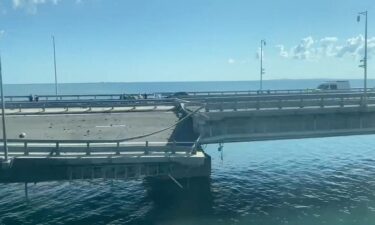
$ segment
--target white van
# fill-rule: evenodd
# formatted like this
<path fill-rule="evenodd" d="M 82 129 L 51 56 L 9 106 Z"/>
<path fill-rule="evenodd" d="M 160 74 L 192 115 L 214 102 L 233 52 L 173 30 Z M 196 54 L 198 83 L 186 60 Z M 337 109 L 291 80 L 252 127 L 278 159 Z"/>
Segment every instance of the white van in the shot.
<path fill-rule="evenodd" d="M 327 81 L 321 84 L 317 87 L 318 90 L 323 91 L 329 91 L 342 90 L 346 90 L 350 89 L 350 85 L 349 81 L 345 80 L 339 80 L 337 81 Z"/>

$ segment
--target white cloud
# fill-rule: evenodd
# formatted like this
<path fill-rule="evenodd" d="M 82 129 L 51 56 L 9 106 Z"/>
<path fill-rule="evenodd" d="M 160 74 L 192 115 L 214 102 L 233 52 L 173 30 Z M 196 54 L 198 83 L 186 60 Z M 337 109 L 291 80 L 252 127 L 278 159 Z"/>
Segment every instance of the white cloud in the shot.
<path fill-rule="evenodd" d="M 340 57 L 350 56 L 356 59 L 362 59 L 364 56 L 365 41 L 363 36 L 362 35 L 358 35 L 358 36 L 347 39 L 344 45 L 342 45 L 336 46 L 336 57 L 342 58 Z M 375 37 L 372 37 L 367 40 L 367 48 L 368 58 L 371 58 L 374 54 L 375 56 Z"/>
<path fill-rule="evenodd" d="M 338 38 L 336 37 L 325 37 L 321 39 L 320 38 L 319 44 L 318 48 L 317 46 L 318 55 L 325 56 L 335 56 L 336 53 L 335 48 L 336 43 L 338 42 Z"/>
<path fill-rule="evenodd" d="M 340 58 L 349 56 L 355 59 L 363 58 L 364 52 L 364 37 L 361 35 L 357 35 L 359 36 L 349 38 L 344 42 L 340 42 L 337 37 L 326 37 L 316 40 L 310 36 L 303 38 L 299 44 L 290 48 L 288 52 L 287 48 L 283 45 L 279 45 L 275 46 L 279 49 L 279 55 L 284 58 L 291 58 L 295 59 L 304 60 L 318 59 L 324 57 L 336 57 Z M 375 54 L 375 37 L 368 38 L 368 58 Z"/>
<path fill-rule="evenodd" d="M 227 62 L 230 64 L 234 64 L 236 62 L 235 59 L 231 58 L 229 58 Z"/>
<path fill-rule="evenodd" d="M 375 37 L 373 37 L 369 39 L 368 40 L 367 46 L 368 50 L 368 58 L 369 58 L 373 55 L 375 55 Z"/>
<path fill-rule="evenodd" d="M 343 57 L 347 55 L 357 58 L 361 56 L 364 48 L 364 42 L 365 44 L 364 37 L 361 35 L 356 36 L 358 37 L 354 37 L 347 39 L 346 43 L 344 45 L 338 46 L 336 48 L 337 51 L 336 56 L 339 57 Z"/>
<path fill-rule="evenodd" d="M 284 58 L 288 58 L 289 54 L 285 49 L 284 45 L 276 45 L 277 48 L 279 48 L 279 55 Z"/>
<path fill-rule="evenodd" d="M 310 36 L 307 37 L 302 39 L 298 45 L 292 48 L 291 53 L 292 57 L 296 59 L 310 59 L 314 58 L 316 50 L 317 49 L 313 48 L 313 44 L 315 43 L 314 39 Z"/>
<path fill-rule="evenodd" d="M 27 11 L 29 13 L 33 14 L 37 13 L 37 9 L 39 5 L 46 4 L 51 4 L 56 5 L 61 0 L 12 0 L 14 10 L 15 9 L 23 9 Z"/>

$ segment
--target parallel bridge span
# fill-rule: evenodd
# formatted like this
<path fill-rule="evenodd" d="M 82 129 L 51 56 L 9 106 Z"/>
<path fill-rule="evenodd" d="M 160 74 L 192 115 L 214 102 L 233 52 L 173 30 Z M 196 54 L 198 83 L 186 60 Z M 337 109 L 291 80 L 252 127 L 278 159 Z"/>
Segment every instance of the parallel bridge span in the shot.
<path fill-rule="evenodd" d="M 303 93 L 244 94 L 189 94 L 178 98 L 125 100 L 127 99 L 85 100 L 81 98 L 66 100 L 47 99 L 36 102 L 20 101 L 7 102 L 7 126 L 9 141 L 8 151 L 9 160 L 5 161 L 4 148 L 0 146 L 0 157 L 3 158 L 0 173 L 0 182 L 35 182 L 39 181 L 102 178 L 128 178 L 154 176 L 161 178 L 173 177 L 178 178 L 201 176 L 210 176 L 210 158 L 200 148 L 200 144 L 319 137 L 365 134 L 375 134 L 375 92 L 369 92 L 366 99 L 358 90 L 349 92 Z M 21 132 L 26 136 L 20 137 Z"/>
<path fill-rule="evenodd" d="M 371 92 L 365 100 L 361 93 L 324 93 L 326 94 L 305 95 L 290 95 L 245 97 L 235 98 L 231 97 L 227 98 L 211 98 L 199 103 L 193 102 L 185 104 L 185 109 L 189 111 L 194 109 L 203 103 L 206 107 L 193 116 L 194 130 L 201 135 L 200 143 L 209 143 L 239 142 L 265 140 L 336 136 L 362 134 L 370 134 L 375 133 L 375 94 Z"/>

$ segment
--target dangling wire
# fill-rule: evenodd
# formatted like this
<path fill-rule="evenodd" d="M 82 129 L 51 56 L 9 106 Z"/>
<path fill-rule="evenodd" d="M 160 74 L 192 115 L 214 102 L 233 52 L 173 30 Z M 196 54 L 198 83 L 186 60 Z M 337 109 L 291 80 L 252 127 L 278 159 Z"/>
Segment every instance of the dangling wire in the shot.
<path fill-rule="evenodd" d="M 220 154 L 221 161 L 223 161 L 223 150 L 224 144 L 223 143 L 219 143 L 218 152 L 219 150 Z"/>

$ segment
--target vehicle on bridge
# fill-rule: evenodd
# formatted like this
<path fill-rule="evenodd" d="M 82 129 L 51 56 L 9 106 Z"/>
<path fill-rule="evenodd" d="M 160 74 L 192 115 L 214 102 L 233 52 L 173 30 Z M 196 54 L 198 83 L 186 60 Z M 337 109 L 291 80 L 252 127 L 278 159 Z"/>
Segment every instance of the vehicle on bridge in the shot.
<path fill-rule="evenodd" d="M 320 91 L 328 91 L 345 90 L 349 90 L 351 88 L 348 80 L 339 80 L 335 81 L 327 81 L 319 85 L 317 88 Z"/>

